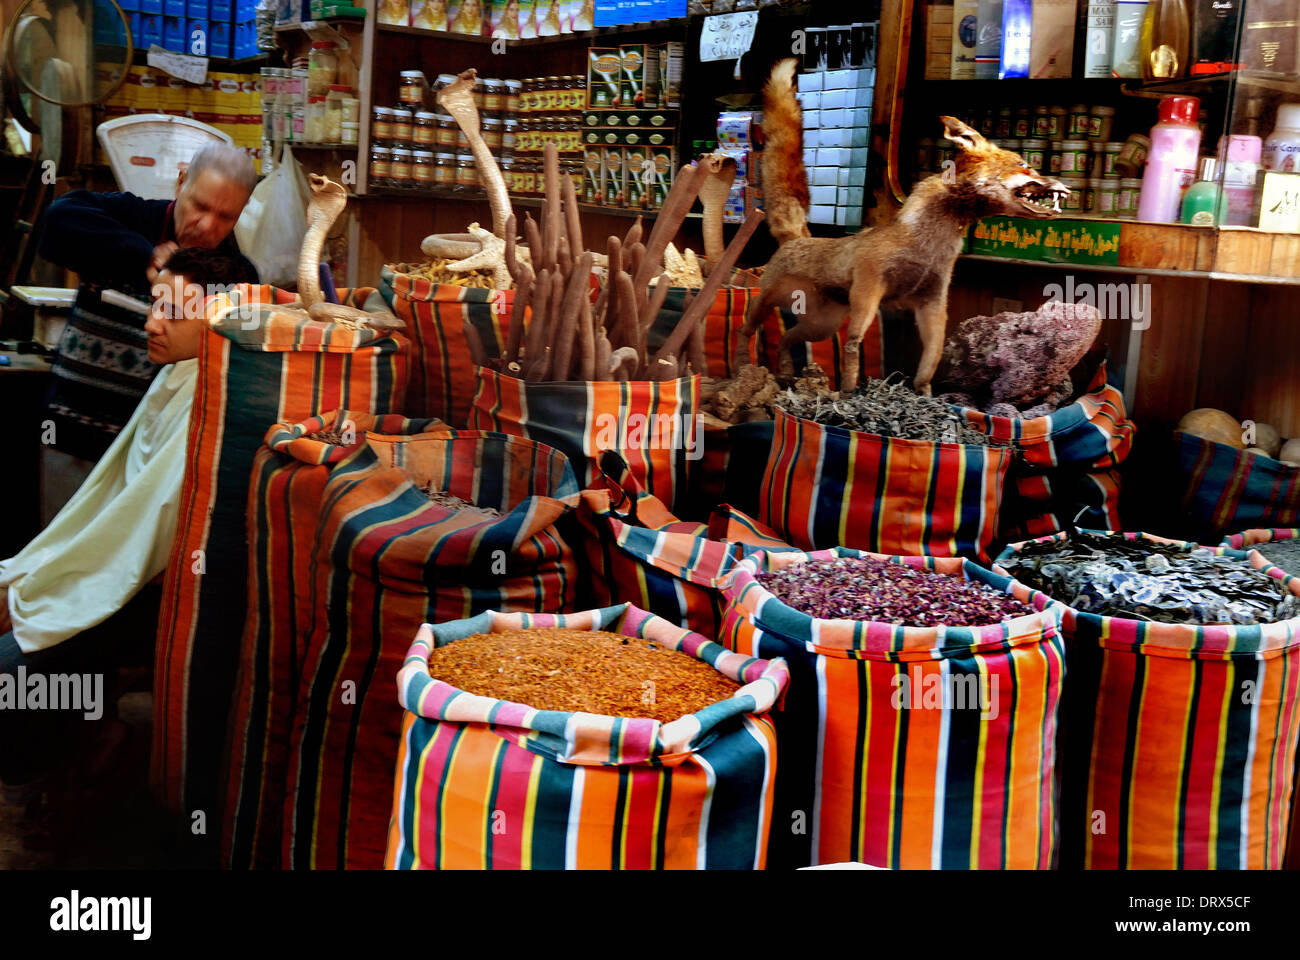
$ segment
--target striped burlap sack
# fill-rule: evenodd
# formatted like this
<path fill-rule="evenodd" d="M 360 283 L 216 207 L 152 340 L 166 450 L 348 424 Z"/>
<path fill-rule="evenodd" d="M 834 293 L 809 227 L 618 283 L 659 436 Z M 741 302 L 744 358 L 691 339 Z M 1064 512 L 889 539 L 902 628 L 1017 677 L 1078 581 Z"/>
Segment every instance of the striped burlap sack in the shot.
<path fill-rule="evenodd" d="M 1062 617 L 1069 663 L 1061 741 L 1061 864 L 1062 868 L 1179 870 L 1277 868 L 1282 865 L 1295 786 L 1295 764 L 1300 732 L 1300 618 L 1267 625 L 1181 625 L 1097 615 L 1068 607 L 1071 597 Z M 1249 562 L 1281 580 L 1299 596 L 1300 583 L 1253 552 Z M 1106 535 L 1197 549 L 1197 545 L 1136 533 Z M 1028 544 L 1009 545 L 997 561 L 1001 566 Z M 1224 548 L 1207 548 L 1244 559 L 1249 555 Z"/>
<path fill-rule="evenodd" d="M 263 285 L 208 299 L 205 312 L 210 328 L 200 346 L 198 379 L 191 416 L 177 531 L 165 577 L 156 648 L 152 784 L 168 810 L 192 818 L 201 812 L 214 838 L 221 819 L 222 752 L 246 613 L 248 585 L 247 502 L 252 464 L 270 423 L 299 421 L 337 408 L 385 414 L 402 408 L 406 376 L 406 342 L 401 335 L 305 319 L 269 305 L 284 300 L 284 293 Z M 342 302 L 367 309 L 382 309 L 382 300 L 372 288 L 339 291 Z"/>
<path fill-rule="evenodd" d="M 222 837 L 224 864 L 234 868 L 274 868 L 279 866 L 288 744 L 312 615 L 311 561 L 324 490 L 331 471 L 371 435 L 407 435 L 446 431 L 443 422 L 339 410 L 294 423 L 283 422 L 272 425 L 255 457 L 248 491 L 247 530 L 249 543 L 248 610 L 241 647 L 231 723 Z"/>
<path fill-rule="evenodd" d="M 627 462 L 639 485 L 672 509 L 687 495 L 690 473 L 699 466 L 703 436 L 696 417 L 699 406 L 699 376 L 666 381 L 529 382 L 481 367 L 470 418 L 470 428 L 493 430 L 530 438 L 558 449 L 570 459 L 580 484 L 586 487 L 597 478 L 601 453 L 616 450 Z"/>
<path fill-rule="evenodd" d="M 391 801 L 389 787 L 402 713 L 391 689 L 412 637 L 423 623 L 456 620 L 488 610 L 565 612 L 575 608 L 578 574 L 574 552 L 556 526 L 577 504 L 577 488 L 567 461 L 559 452 L 524 439 L 486 432 L 454 432 L 373 439 L 335 469 L 325 487 L 312 568 L 314 618 L 291 739 L 283 840 L 283 863 L 294 868 L 376 868 L 382 866 Z M 494 515 L 446 504 L 444 494 L 499 513 Z"/>
<path fill-rule="evenodd" d="M 385 865 L 400 869 L 762 869 L 765 864 L 777 756 L 775 737 L 767 713 L 783 692 L 788 676 L 784 664 L 739 656 L 702 636 L 674 626 L 628 604 L 563 616 L 487 613 L 466 620 L 420 627 L 397 681 L 404 710 Z M 476 634 L 536 627 L 604 630 L 656 642 L 680 655 L 696 657 L 743 685 L 732 697 L 667 723 L 651 719 L 553 711 L 467 693 L 437 679 L 428 665 L 431 650 Z"/>
<path fill-rule="evenodd" d="M 896 439 L 803 420 L 778 409 L 773 442 L 761 484 L 758 519 L 792 545 L 810 550 L 843 546 L 894 555 L 961 556 L 986 561 L 997 528 L 998 512 L 1012 455 L 1009 449 L 989 446 Z"/>
<path fill-rule="evenodd" d="M 1070 529 L 1075 525 L 1111 529 L 1119 528 L 1120 465 L 1126 459 L 1136 434 L 1136 426 L 1126 415 L 1122 393 L 1108 383 L 1105 360 L 1101 359 L 1078 400 L 1047 416 L 1025 419 L 994 416 L 969 408 L 958 408 L 972 427 L 1008 445 L 1016 452 L 1008 470 L 998 523 L 999 542 L 1017 541 Z"/>
<path fill-rule="evenodd" d="M 777 539 L 758 522 L 725 504 L 717 507 L 708 524 L 678 520 L 661 501 L 642 488 L 618 453 L 607 452 L 600 458 L 601 473 L 596 487 L 584 490 L 576 516 L 583 529 L 580 555 L 584 560 L 584 600 L 601 607 L 628 602 L 672 623 L 707 636 L 716 636 L 723 608 L 719 582 L 746 552 L 758 549 L 795 549 Z"/>
<path fill-rule="evenodd" d="M 411 343 L 411 365 L 406 408 L 412 415 L 439 417 L 455 428 L 465 427 L 478 381 L 463 328 L 464 321 L 472 324 L 490 358 L 498 358 L 507 346 L 514 292 L 441 284 L 385 266 L 381 270 L 380 290 L 395 314 L 407 322 L 405 333 Z"/>
<path fill-rule="evenodd" d="M 1176 457 L 1181 489 L 1181 506 L 1187 521 L 1186 535 L 1203 543 L 1217 542 L 1221 537 L 1246 528 L 1288 527 L 1300 521 L 1300 468 L 1285 462 L 1182 432 L 1175 432 Z"/>
<path fill-rule="evenodd" d="M 740 562 L 725 585 L 727 607 L 720 642 L 748 656 L 786 659 L 792 681 L 781 708 L 773 715 L 781 761 L 778 770 L 770 862 L 780 868 L 853 861 L 889 868 L 1051 868 L 1055 849 L 1054 736 L 1065 663 L 1059 628 L 1061 607 L 1022 585 L 961 558 L 884 557 L 840 549 L 810 553 L 754 554 Z M 813 560 L 866 555 L 984 584 L 1032 604 L 1038 612 L 990 626 L 917 627 L 890 623 L 817 619 L 786 605 L 756 580 L 757 573 L 782 570 Z"/>
<path fill-rule="evenodd" d="M 707 369 L 695 372 L 717 378 L 730 378 L 736 374 L 735 362 L 739 335 L 751 299 L 759 293 L 758 288 L 723 287 L 717 291 L 704 322 L 705 333 L 703 339 Z M 648 335 L 648 346 L 653 350 L 658 349 L 676 327 L 684 311 L 687 300 L 699 291 L 679 287 L 671 287 Z M 756 362 L 759 337 L 751 339 L 747 355 L 749 362 Z"/>

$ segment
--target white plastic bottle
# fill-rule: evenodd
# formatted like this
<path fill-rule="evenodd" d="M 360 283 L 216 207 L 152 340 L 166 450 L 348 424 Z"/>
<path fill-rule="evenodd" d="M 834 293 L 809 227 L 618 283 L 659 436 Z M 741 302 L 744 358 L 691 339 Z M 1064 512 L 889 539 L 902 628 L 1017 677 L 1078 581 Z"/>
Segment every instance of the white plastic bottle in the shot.
<path fill-rule="evenodd" d="M 1263 169 L 1290 172 L 1300 172 L 1300 103 L 1285 103 L 1278 106 L 1274 129 L 1265 140 L 1262 157 Z"/>

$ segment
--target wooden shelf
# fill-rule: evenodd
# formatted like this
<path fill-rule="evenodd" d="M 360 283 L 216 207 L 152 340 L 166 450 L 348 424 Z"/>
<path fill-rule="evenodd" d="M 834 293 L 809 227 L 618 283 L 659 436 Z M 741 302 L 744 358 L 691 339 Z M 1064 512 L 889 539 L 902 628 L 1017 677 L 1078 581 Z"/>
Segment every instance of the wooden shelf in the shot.
<path fill-rule="evenodd" d="M 548 44 L 590 40 L 610 36 L 622 36 L 641 33 L 660 32 L 675 25 L 685 26 L 685 18 L 664 20 L 620 27 L 608 27 L 551 36 L 521 39 L 504 38 L 508 46 Z M 376 32 L 414 35 L 433 39 L 472 43 L 491 44 L 500 37 L 457 33 L 393 24 L 376 23 Z"/>
<path fill-rule="evenodd" d="M 1300 286 L 1300 234 L 1276 233 L 1245 227 L 1223 227 L 1219 228 L 1082 217 L 1072 217 L 1067 219 L 1117 224 L 1121 227 L 1117 264 L 1101 264 L 1053 261 L 976 253 L 962 254 L 963 259 L 1062 269 L 1135 274 L 1142 273 L 1237 282 Z"/>
<path fill-rule="evenodd" d="M 460 191 L 452 192 L 441 189 L 399 188 L 380 188 L 371 190 L 361 198 L 389 199 L 444 200 L 475 202 L 486 202 L 486 193 L 481 188 L 466 192 Z M 612 207 L 593 204 L 579 203 L 580 212 L 633 218 L 641 215 L 648 220 L 658 216 L 659 211 Z M 511 195 L 510 201 L 513 206 L 532 208 L 542 208 L 545 199 L 539 197 Z M 694 212 L 687 214 L 688 218 L 702 218 L 702 213 Z"/>

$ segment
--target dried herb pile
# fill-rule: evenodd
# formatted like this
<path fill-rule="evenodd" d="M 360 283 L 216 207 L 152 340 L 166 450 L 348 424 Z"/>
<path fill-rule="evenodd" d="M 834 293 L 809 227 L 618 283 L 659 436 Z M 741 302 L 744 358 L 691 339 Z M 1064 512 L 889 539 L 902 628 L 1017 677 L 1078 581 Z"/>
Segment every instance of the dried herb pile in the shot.
<path fill-rule="evenodd" d="M 1217 555 L 1204 547 L 1186 553 L 1175 547 L 1076 532 L 1067 539 L 1029 545 L 1016 556 L 1000 562 L 1017 579 L 1077 609 L 1098 615 L 1176 624 L 1258 624 L 1275 622 L 1300 615 L 1300 601 L 1279 580 L 1251 567 L 1247 560 Z"/>
<path fill-rule="evenodd" d="M 310 435 L 310 439 L 326 444 L 343 446 L 346 442 L 341 432 L 336 428 L 331 428 Z"/>
<path fill-rule="evenodd" d="M 760 573 L 755 578 L 776 597 L 793 608 L 816 618 L 881 622 L 910 626 L 983 626 L 1034 613 L 1035 608 L 981 583 L 870 558 L 844 558 L 800 563 L 775 572 Z"/>
<path fill-rule="evenodd" d="M 486 507 L 480 507 L 470 502 L 429 486 L 420 489 L 432 504 L 454 511 L 469 511 L 487 518 L 497 518 L 501 516 L 500 511 L 494 508 Z"/>
<path fill-rule="evenodd" d="M 974 428 L 947 403 L 937 398 L 918 395 L 899 381 L 870 379 L 852 394 L 790 390 L 784 391 L 775 398 L 774 404 L 794 416 L 821 424 L 865 432 L 892 438 L 980 445 L 997 445 L 992 439 Z"/>
<path fill-rule="evenodd" d="M 1292 575 L 1300 575 L 1300 538 L 1290 538 L 1256 545 L 1250 549 L 1254 549 L 1258 551 L 1272 563 Z"/>
<path fill-rule="evenodd" d="M 740 685 L 691 655 L 665 649 L 658 642 L 606 632 L 557 628 L 540 628 L 473 635 L 433 650 L 429 665 L 432 677 L 474 694 L 521 703 L 537 709 L 656 719 L 666 723 L 733 696 Z"/>

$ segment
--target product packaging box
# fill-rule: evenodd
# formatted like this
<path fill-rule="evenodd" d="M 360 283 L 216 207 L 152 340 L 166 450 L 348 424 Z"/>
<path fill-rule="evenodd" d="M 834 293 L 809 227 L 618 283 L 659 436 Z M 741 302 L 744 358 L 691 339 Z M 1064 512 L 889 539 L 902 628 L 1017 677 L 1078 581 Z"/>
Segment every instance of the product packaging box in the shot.
<path fill-rule="evenodd" d="M 404 26 L 409 26 L 410 20 L 410 9 L 408 0 L 378 0 L 377 13 L 377 21 L 382 24 Z M 449 1 L 448 6 L 450 15 L 452 5 Z"/>
<path fill-rule="evenodd" d="M 672 147 L 652 147 L 650 153 L 654 166 L 654 176 L 648 205 L 650 209 L 660 209 L 664 204 L 668 192 L 671 188 L 676 171 L 675 154 Z"/>
<path fill-rule="evenodd" d="M 565 32 L 561 14 L 562 5 L 561 0 L 535 0 L 534 9 L 537 36 L 541 37 L 558 36 Z"/>
<path fill-rule="evenodd" d="M 681 104 L 681 91 L 685 46 L 682 42 L 669 42 L 659 46 L 661 95 L 659 105 L 663 108 L 679 108 Z"/>
<path fill-rule="evenodd" d="M 210 49 L 210 40 L 211 36 L 210 25 L 208 20 L 192 19 L 185 22 L 184 52 L 199 56 L 215 56 Z"/>
<path fill-rule="evenodd" d="M 952 42 L 954 8 L 952 0 L 932 0 L 926 5 L 925 64 L 925 80 L 947 79 L 951 78 Z"/>
<path fill-rule="evenodd" d="M 591 110 L 609 110 L 618 109 L 620 102 L 621 74 L 622 67 L 619 48 L 609 48 L 591 47 L 588 52 L 587 108 Z"/>
<path fill-rule="evenodd" d="M 620 47 L 620 91 L 618 105 L 623 110 L 644 108 L 644 83 L 646 68 L 646 44 L 628 44 Z"/>
<path fill-rule="evenodd" d="M 163 11 L 164 16 L 169 17 L 184 18 L 186 14 L 186 0 L 163 0 Z"/>
<path fill-rule="evenodd" d="M 234 8 L 231 0 L 210 0 L 209 5 L 209 19 L 213 21 L 220 21 L 228 24 L 237 18 L 233 17 Z M 147 0 L 141 0 L 142 4 Z"/>
<path fill-rule="evenodd" d="M 951 71 L 950 75 L 952 79 L 974 79 L 976 75 L 975 67 L 976 49 L 978 34 L 978 20 L 979 0 L 955 0 L 954 6 L 951 51 Z"/>
<path fill-rule="evenodd" d="M 572 0 L 572 28 L 574 32 L 586 31 L 595 28 L 595 0 Z"/>
<path fill-rule="evenodd" d="M 998 79 L 1013 78 L 1023 78 L 1029 76 L 1032 23 L 1032 0 L 1003 0 L 1002 43 Z"/>
<path fill-rule="evenodd" d="M 1140 42 L 1142 27 L 1147 10 L 1148 0 L 1117 0 L 1115 7 L 1113 34 L 1111 50 L 1111 72 L 1113 77 L 1128 78 L 1138 78 L 1142 76 L 1140 56 Z"/>
<path fill-rule="evenodd" d="M 645 146 L 630 146 L 625 149 L 624 162 L 625 206 L 634 209 L 645 209 L 648 204 L 653 181 L 653 160 Z"/>
<path fill-rule="evenodd" d="M 1003 0 L 979 0 L 978 5 L 975 73 L 976 79 L 997 79 L 1002 43 L 1002 22 Z"/>
<path fill-rule="evenodd" d="M 1194 0 L 1195 5 L 1192 10 L 1192 50 L 1190 62 L 1190 73 L 1197 74 L 1226 72 L 1237 67 L 1236 49 L 1237 37 L 1244 0 Z"/>
<path fill-rule="evenodd" d="M 209 19 L 210 9 L 209 0 L 186 0 L 185 5 L 185 14 L 187 18 L 204 20 Z"/>
<path fill-rule="evenodd" d="M 231 24 L 226 21 L 213 21 L 210 25 L 208 39 L 209 56 L 227 58 L 232 57 L 232 39 Z"/>
<path fill-rule="evenodd" d="M 1111 78 L 1112 52 L 1116 6 L 1115 0 L 1085 0 L 1086 6 L 1084 78 Z"/>
<path fill-rule="evenodd" d="M 599 144 L 587 148 L 584 153 L 584 173 L 583 188 L 581 193 L 582 201 L 589 204 L 601 204 L 604 198 L 603 183 L 603 149 Z"/>
<path fill-rule="evenodd" d="M 416 28 L 440 31 L 448 31 L 450 24 L 448 13 L 448 4 L 443 0 L 408 0 L 409 14 L 409 25 Z"/>
<path fill-rule="evenodd" d="M 603 147 L 602 152 L 602 163 L 603 205 L 614 207 L 623 206 L 625 201 L 624 177 L 625 178 L 624 147 Z"/>
<path fill-rule="evenodd" d="M 1030 54 L 1030 78 L 1069 78 L 1072 74 L 1073 52 L 1078 0 L 1033 0 Z"/>
<path fill-rule="evenodd" d="M 165 15 L 162 19 L 162 37 L 161 44 L 166 50 L 174 52 L 188 52 L 185 34 L 185 21 L 181 18 Z"/>
<path fill-rule="evenodd" d="M 1297 54 L 1300 47 L 1300 11 L 1293 0 L 1245 0 L 1241 37 L 1241 57 L 1244 68 L 1294 75 L 1300 65 Z"/>

